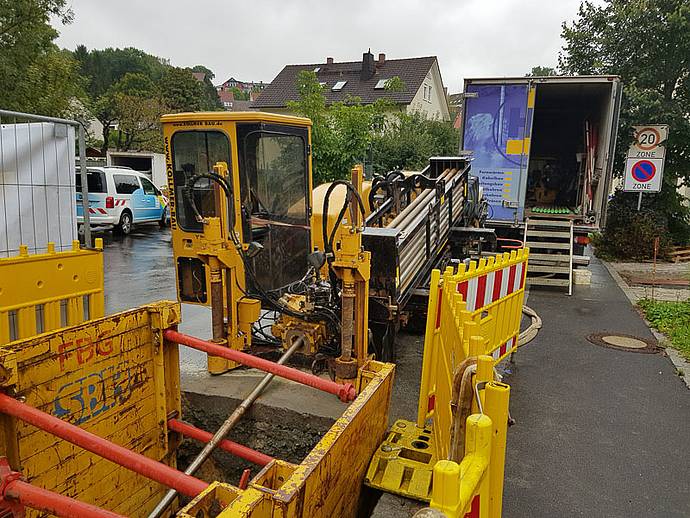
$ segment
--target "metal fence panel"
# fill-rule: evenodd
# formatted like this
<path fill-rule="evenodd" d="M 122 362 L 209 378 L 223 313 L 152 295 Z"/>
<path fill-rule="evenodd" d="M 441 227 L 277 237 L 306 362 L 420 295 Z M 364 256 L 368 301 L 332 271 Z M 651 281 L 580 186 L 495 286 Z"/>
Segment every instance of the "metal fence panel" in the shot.
<path fill-rule="evenodd" d="M 0 124 L 0 196 L 3 209 L 0 213 L 0 256 L 10 256 L 18 253 L 20 244 L 26 245 L 31 253 L 44 252 L 49 241 L 54 242 L 58 250 L 70 250 L 72 241 L 77 239 L 75 196 L 75 127 L 49 122 L 16 122 Z"/>

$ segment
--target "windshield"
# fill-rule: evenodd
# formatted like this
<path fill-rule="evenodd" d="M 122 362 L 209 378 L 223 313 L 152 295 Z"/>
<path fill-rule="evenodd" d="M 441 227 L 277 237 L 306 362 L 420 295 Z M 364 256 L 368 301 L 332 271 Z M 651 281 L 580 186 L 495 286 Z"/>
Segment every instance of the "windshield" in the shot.
<path fill-rule="evenodd" d="M 302 135 L 260 130 L 253 124 L 254 128 L 246 133 L 241 141 L 243 148 L 243 203 L 250 211 L 252 215 L 258 215 L 284 222 L 307 224 L 307 170 L 305 148 L 305 140 Z"/>
<path fill-rule="evenodd" d="M 183 230 L 198 232 L 203 231 L 203 224 L 196 221 L 194 212 L 184 195 L 184 188 L 188 179 L 197 174 L 211 172 L 216 162 L 226 162 L 229 166 L 231 162 L 229 140 L 224 133 L 217 131 L 179 131 L 172 136 L 172 146 L 176 207 L 176 214 L 177 222 Z M 216 209 L 219 197 L 217 184 L 203 177 L 195 183 L 194 198 L 196 206 L 203 217 L 213 217 L 217 215 Z"/>
<path fill-rule="evenodd" d="M 237 125 L 238 145 L 240 152 L 240 178 L 244 235 L 261 244 L 264 248 L 253 260 L 256 276 L 263 289 L 280 289 L 304 276 L 307 266 L 306 258 L 310 250 L 308 190 L 309 180 L 307 147 L 308 135 L 306 128 L 269 124 L 246 123 Z"/>

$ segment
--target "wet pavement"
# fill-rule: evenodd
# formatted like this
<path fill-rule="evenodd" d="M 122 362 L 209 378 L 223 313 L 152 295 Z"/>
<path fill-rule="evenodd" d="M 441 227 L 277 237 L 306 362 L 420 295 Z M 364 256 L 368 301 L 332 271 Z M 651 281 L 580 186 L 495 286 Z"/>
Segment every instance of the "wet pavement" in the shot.
<path fill-rule="evenodd" d="M 145 304 L 163 300 L 176 300 L 175 273 L 173 259 L 170 228 L 161 228 L 156 224 L 135 226 L 130 235 L 121 236 L 108 231 L 94 236 L 104 238 L 105 300 L 105 310 L 107 314 L 123 311 Z M 207 339 L 210 335 L 210 309 L 203 307 L 183 303 L 180 331 Z M 206 374 L 206 354 L 187 348 L 180 348 L 180 356 L 181 368 L 184 374 Z"/>
<path fill-rule="evenodd" d="M 651 333 L 602 264 L 594 258 L 592 265 L 592 286 L 576 286 L 572 298 L 559 291 L 531 290 L 528 303 L 542 316 L 544 327 L 536 339 L 520 351 L 506 381 L 511 384 L 511 413 L 518 423 L 510 429 L 506 468 L 504 517 L 559 517 L 582 516 L 609 517 L 690 517 L 690 442 L 687 437 L 690 424 L 690 394 L 668 359 L 658 354 L 638 354 L 599 347 L 586 341 L 587 334 L 607 331 L 624 333 L 652 339 Z M 106 313 L 112 313 L 162 299 L 175 300 L 175 280 L 169 229 L 142 225 L 126 238 L 105 234 L 105 265 Z M 416 411 L 423 344 L 422 336 L 404 334 L 399 336 L 398 362 L 390 417 L 413 419 Z M 181 347 L 182 389 L 205 394 L 212 383 L 216 394 L 224 393 L 232 385 L 223 383 L 224 377 L 207 376 L 205 354 Z M 181 330 L 205 338 L 210 334 L 210 311 L 206 308 L 184 304 Z M 309 403 L 329 410 L 332 400 Z M 239 383 L 238 391 L 250 390 L 253 383 Z"/>
<path fill-rule="evenodd" d="M 511 386 L 511 413 L 518 423 L 509 429 L 503 515 L 510 517 L 684 517 L 690 516 L 690 442 L 687 437 L 690 424 L 690 393 L 669 360 L 661 354 L 641 354 L 596 346 L 586 340 L 587 335 L 598 332 L 616 332 L 653 340 L 652 334 L 600 261 L 592 258 L 592 286 L 575 286 L 573 297 L 568 297 L 559 291 L 531 290 L 527 303 L 543 318 L 543 328 L 536 339 L 518 352 L 512 374 L 505 379 Z"/>

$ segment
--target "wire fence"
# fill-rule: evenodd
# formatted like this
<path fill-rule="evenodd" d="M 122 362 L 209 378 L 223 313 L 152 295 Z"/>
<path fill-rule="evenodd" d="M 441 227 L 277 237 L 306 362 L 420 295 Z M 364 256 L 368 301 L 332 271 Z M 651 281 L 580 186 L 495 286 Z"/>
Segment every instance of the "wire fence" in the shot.
<path fill-rule="evenodd" d="M 75 184 L 77 169 L 75 152 L 78 148 L 81 164 L 85 164 L 84 127 L 76 121 L 46 117 L 23 113 L 0 110 L 0 257 L 10 257 L 18 254 L 20 245 L 26 245 L 31 254 L 46 252 L 48 242 L 54 242 L 56 250 L 69 250 L 72 246 L 72 241 L 78 238 L 77 225 Z M 87 221 L 84 228 L 86 246 L 91 247 L 91 240 L 87 209 Z M 80 167 L 79 171 L 85 180 L 86 171 Z M 82 180 L 82 185 L 85 189 L 88 183 Z M 88 199 L 87 193 L 83 193 L 84 199 Z"/>

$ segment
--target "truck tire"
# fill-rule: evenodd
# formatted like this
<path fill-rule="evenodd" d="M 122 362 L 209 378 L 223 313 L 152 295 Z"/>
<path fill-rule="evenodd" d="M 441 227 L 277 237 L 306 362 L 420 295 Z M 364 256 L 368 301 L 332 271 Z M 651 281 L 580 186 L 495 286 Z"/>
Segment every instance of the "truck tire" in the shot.
<path fill-rule="evenodd" d="M 133 221 L 131 213 L 127 210 L 126 210 L 121 213 L 119 224 L 114 227 L 118 234 L 127 235 L 131 232 L 132 228 L 132 223 Z"/>

